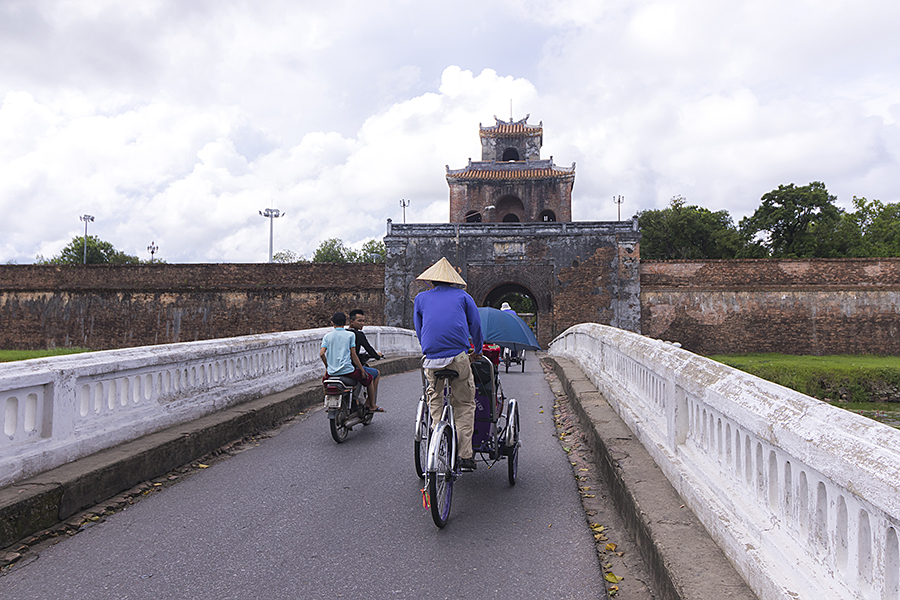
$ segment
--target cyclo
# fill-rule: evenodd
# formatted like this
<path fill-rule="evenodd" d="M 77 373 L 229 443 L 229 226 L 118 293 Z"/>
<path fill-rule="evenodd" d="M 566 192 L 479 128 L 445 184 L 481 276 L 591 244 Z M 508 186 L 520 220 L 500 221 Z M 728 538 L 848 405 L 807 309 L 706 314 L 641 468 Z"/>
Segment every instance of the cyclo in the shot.
<path fill-rule="evenodd" d="M 458 465 L 456 428 L 452 408 L 449 404 L 450 382 L 459 376 L 456 370 L 442 369 L 435 372 L 435 385 L 443 384 L 444 409 L 439 422 L 432 428 L 431 418 L 425 393 L 426 379 L 422 370 L 423 394 L 417 406 L 415 431 L 414 456 L 417 475 L 426 481 L 423 490 L 423 504 L 429 508 L 435 525 L 443 529 L 449 519 L 453 484 L 461 475 Z M 482 358 L 471 363 L 476 387 L 475 427 L 472 442 L 475 455 L 491 466 L 506 458 L 509 485 L 516 485 L 519 445 L 519 416 L 517 400 L 504 397 L 498 375 L 491 360 Z"/>

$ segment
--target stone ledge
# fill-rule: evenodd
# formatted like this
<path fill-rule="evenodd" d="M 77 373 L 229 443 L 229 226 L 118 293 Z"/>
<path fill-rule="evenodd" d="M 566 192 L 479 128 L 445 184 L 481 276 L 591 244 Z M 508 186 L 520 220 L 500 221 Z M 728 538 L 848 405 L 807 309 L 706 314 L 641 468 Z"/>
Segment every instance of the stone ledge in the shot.
<path fill-rule="evenodd" d="M 546 357 L 563 386 L 578 417 L 610 495 L 631 534 L 653 578 L 654 591 L 664 600 L 709 599 L 757 600 L 754 594 L 657 466 L 649 454 L 577 365 L 562 357 Z"/>
<path fill-rule="evenodd" d="M 122 444 L 50 470 L 25 480 L 0 489 L 0 548 L 4 548 L 30 535 L 53 526 L 81 510 L 110 498 L 143 482 L 160 476 L 230 442 L 272 427 L 280 421 L 322 400 L 320 383 L 313 380 L 285 391 L 249 401 L 190 422 Z M 380 361 L 373 364 L 385 375 L 417 369 L 422 365 L 420 355 Z"/>

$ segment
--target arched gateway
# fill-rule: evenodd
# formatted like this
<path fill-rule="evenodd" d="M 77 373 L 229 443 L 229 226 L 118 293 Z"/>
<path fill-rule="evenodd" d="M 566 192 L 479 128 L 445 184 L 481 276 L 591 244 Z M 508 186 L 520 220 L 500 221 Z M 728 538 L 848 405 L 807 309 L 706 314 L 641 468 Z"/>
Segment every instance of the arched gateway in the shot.
<path fill-rule="evenodd" d="M 626 222 L 571 222 L 571 196 L 576 166 L 561 167 L 540 158 L 543 128 L 527 124 L 528 117 L 517 122 L 498 120 L 494 126 L 480 128 L 483 159 L 458 170 L 447 169 L 447 180 L 450 187 L 450 224 L 394 224 L 388 219 L 385 274 L 385 324 L 412 328 L 413 297 L 428 285 L 414 279 L 443 255 L 457 268 L 468 284 L 467 290 L 479 306 L 496 306 L 506 293 L 520 293 L 531 298 L 535 306 L 538 339 L 543 346 L 574 323 L 595 322 L 640 332 L 639 232 L 636 217 Z"/>
<path fill-rule="evenodd" d="M 412 328 L 413 301 L 417 293 L 427 288 L 427 284 L 416 280 L 417 276 L 443 256 L 459 269 L 469 292 L 480 307 L 502 292 L 527 290 L 536 303 L 537 337 L 543 346 L 570 326 L 584 322 L 597 322 L 640 333 L 640 288 L 638 250 L 639 235 L 636 218 L 631 221 L 592 223 L 464 223 L 442 224 L 394 224 L 389 221 L 385 242 L 387 250 L 385 269 L 385 324 Z"/>

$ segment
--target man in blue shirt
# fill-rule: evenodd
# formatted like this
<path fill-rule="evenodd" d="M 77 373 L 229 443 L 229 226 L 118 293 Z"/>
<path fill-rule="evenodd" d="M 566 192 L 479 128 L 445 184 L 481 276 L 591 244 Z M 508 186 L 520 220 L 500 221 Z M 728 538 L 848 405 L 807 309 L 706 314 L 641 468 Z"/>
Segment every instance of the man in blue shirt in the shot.
<path fill-rule="evenodd" d="M 347 376 L 358 381 L 367 387 L 367 395 L 366 408 L 373 412 L 384 412 L 382 408 L 376 406 L 374 402 L 375 396 L 373 378 L 364 369 L 356 352 L 356 334 L 343 328 L 346 323 L 346 314 L 339 312 L 334 314 L 331 320 L 335 328 L 323 337 L 320 350 L 320 357 L 326 368 L 326 373 L 324 379 L 334 376 Z"/>
<path fill-rule="evenodd" d="M 414 326 L 425 357 L 423 365 L 428 385 L 426 391 L 433 423 L 438 423 L 443 409 L 443 391 L 437 388 L 434 375 L 436 370 L 447 368 L 457 371 L 460 376 L 451 383 L 450 404 L 453 408 L 459 444 L 460 470 L 473 471 L 476 467 L 472 446 L 475 410 L 475 386 L 470 362 L 479 358 L 484 344 L 480 317 L 475 302 L 469 294 L 453 285 L 467 285 L 445 257 L 433 265 L 416 279 L 433 282 L 433 288 L 417 295 L 414 302 Z"/>

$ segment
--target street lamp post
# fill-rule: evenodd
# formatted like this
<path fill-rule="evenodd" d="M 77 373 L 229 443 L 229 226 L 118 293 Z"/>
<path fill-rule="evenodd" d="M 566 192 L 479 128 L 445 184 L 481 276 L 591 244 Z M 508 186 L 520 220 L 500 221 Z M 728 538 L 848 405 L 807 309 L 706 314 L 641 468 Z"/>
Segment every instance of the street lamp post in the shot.
<path fill-rule="evenodd" d="M 88 222 L 94 222 L 94 216 L 86 214 L 78 218 L 83 221 L 85 225 L 84 243 L 83 260 L 83 264 L 87 265 L 87 244 L 88 226 Z"/>
<path fill-rule="evenodd" d="M 405 199 L 401 199 L 400 204 L 403 210 L 403 221 L 404 225 L 406 223 L 405 212 L 406 208 L 410 205 L 410 201 Z"/>
<path fill-rule="evenodd" d="M 265 211 L 259 211 L 259 214 L 264 217 L 269 218 L 270 222 L 269 256 L 269 263 L 273 263 L 273 223 L 275 218 L 283 217 L 286 213 L 281 212 L 278 209 L 266 208 Z"/>
<path fill-rule="evenodd" d="M 159 249 L 157 245 L 155 245 L 155 241 L 152 241 L 150 246 L 147 247 L 148 252 L 151 254 L 151 265 L 153 262 L 155 253 Z"/>
<path fill-rule="evenodd" d="M 620 195 L 619 196 L 615 196 L 614 195 L 613 200 L 617 205 L 617 220 L 621 222 L 621 205 L 624 201 L 624 197 Z"/>

